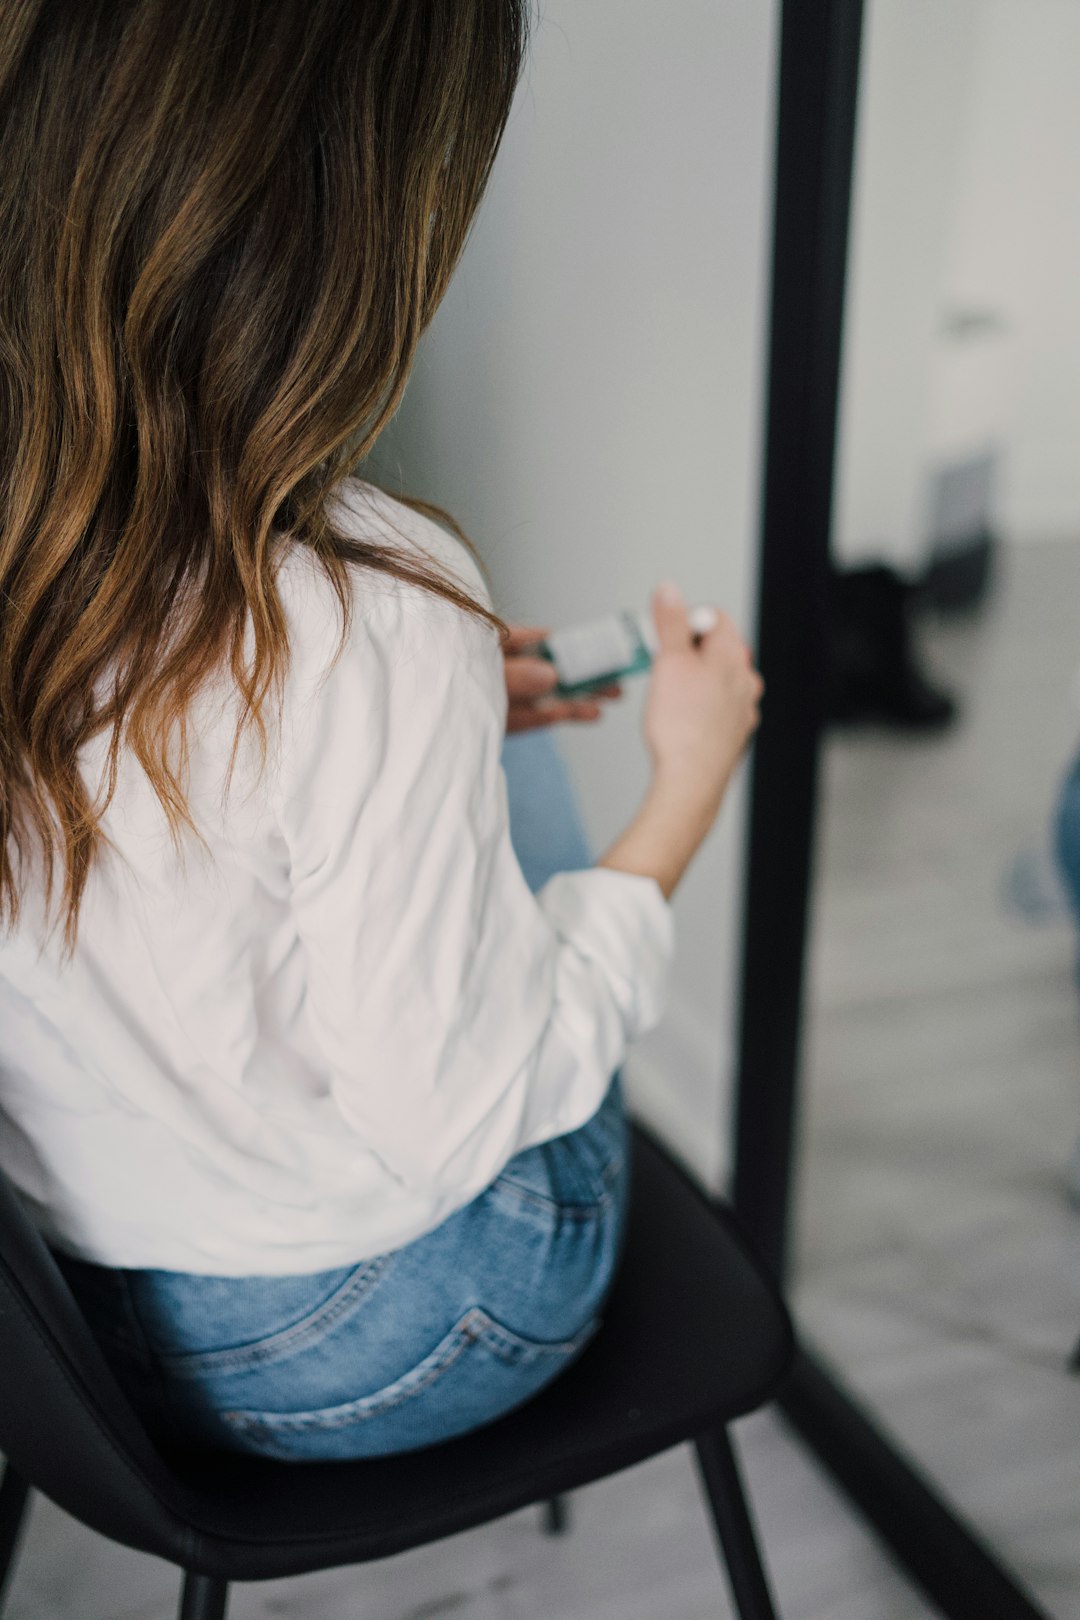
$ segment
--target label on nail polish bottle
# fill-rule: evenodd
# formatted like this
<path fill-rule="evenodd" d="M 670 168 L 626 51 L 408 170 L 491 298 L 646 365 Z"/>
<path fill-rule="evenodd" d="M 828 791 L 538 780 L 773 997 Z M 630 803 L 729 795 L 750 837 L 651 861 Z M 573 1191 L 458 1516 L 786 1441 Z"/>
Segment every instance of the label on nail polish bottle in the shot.
<path fill-rule="evenodd" d="M 544 640 L 525 651 L 554 663 L 559 680 L 553 695 L 566 697 L 587 695 L 595 689 L 649 670 L 658 643 L 650 615 L 627 610 L 597 620 L 555 631 Z M 690 619 L 696 633 L 701 634 L 715 623 L 714 609 L 703 607 L 691 610 Z"/>

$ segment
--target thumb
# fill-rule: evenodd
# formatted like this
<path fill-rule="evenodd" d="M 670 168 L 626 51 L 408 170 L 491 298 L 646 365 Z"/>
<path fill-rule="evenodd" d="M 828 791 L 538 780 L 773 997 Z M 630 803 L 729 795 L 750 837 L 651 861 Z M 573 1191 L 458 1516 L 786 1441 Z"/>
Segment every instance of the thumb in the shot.
<path fill-rule="evenodd" d="M 668 581 L 661 584 L 653 591 L 651 599 L 651 610 L 660 651 L 671 649 L 678 650 L 685 649 L 691 642 L 691 628 L 685 602 L 679 589 L 673 582 Z"/>

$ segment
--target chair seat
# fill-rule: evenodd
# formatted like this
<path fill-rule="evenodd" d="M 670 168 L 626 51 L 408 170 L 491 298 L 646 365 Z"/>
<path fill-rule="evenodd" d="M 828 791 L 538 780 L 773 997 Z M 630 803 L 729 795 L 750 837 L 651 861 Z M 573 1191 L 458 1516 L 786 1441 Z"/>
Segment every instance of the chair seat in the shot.
<path fill-rule="evenodd" d="M 633 1127 L 631 1212 L 623 1261 L 600 1329 L 580 1359 L 530 1402 L 479 1431 L 425 1450 L 376 1460 L 298 1464 L 204 1452 L 165 1455 L 176 1486 L 174 1508 L 186 1531 L 175 1555 L 189 1568 L 231 1580 L 256 1580 L 381 1558 L 461 1531 L 618 1471 L 757 1407 L 777 1386 L 791 1359 L 794 1339 L 786 1309 L 728 1213 L 713 1206 L 646 1133 Z"/>
<path fill-rule="evenodd" d="M 115 1541 L 168 1559 L 188 1570 L 233 1581 L 258 1580 L 380 1558 L 453 1534 L 618 1471 L 752 1410 L 776 1390 L 795 1348 L 790 1321 L 778 1293 L 726 1210 L 715 1207 L 640 1126 L 632 1134 L 632 1192 L 624 1256 L 600 1329 L 580 1358 L 534 1399 L 484 1429 L 426 1450 L 375 1460 L 297 1464 L 208 1451 L 162 1452 L 154 1446 L 119 1388 L 42 1239 L 27 1219 L 5 1178 L 0 1177 L 0 1360 L 0 1445 L 16 1473 L 85 1523 Z"/>

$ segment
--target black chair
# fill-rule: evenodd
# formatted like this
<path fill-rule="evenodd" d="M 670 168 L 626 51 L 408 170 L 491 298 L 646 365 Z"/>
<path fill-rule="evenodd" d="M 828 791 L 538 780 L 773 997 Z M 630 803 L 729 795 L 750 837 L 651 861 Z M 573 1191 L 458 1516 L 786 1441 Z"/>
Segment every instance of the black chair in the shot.
<path fill-rule="evenodd" d="M 371 1461 L 295 1464 L 206 1451 L 166 1452 L 153 1443 L 113 1377 L 45 1244 L 26 1218 L 11 1187 L 0 1178 L 0 1447 L 7 1462 L 0 1494 L 0 1597 L 13 1556 L 29 1486 L 37 1488 L 77 1519 L 115 1541 L 170 1560 L 184 1572 L 179 1620 L 224 1620 L 229 1582 L 254 1581 L 383 1558 L 497 1519 L 528 1504 L 551 1502 L 549 1527 L 557 1527 L 560 1496 L 692 1439 L 741 1620 L 776 1620 L 726 1424 L 761 1405 L 779 1385 L 793 1356 L 793 1333 L 785 1306 L 726 1208 L 714 1205 L 641 1127 L 633 1127 L 633 1195 L 624 1259 L 600 1331 L 576 1364 L 533 1400 L 482 1430 L 425 1450 Z"/>

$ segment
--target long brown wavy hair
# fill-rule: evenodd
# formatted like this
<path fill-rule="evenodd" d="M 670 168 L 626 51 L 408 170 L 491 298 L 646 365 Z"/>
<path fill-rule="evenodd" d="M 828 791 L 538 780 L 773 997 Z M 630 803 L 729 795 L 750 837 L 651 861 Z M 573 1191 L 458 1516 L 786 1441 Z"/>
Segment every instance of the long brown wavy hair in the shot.
<path fill-rule="evenodd" d="M 529 23 L 524 0 L 0 0 L 0 917 L 17 924 L 25 856 L 31 845 L 43 851 L 50 907 L 56 858 L 63 860 L 64 954 L 72 954 L 86 876 L 106 834 L 98 825 L 114 793 L 121 743 L 131 747 L 164 807 L 175 847 L 183 824 L 199 835 L 186 801 L 187 711 L 197 689 L 226 662 L 242 699 L 229 777 L 244 728 L 254 723 L 266 766 L 265 698 L 282 694 L 290 647 L 274 576 L 285 545 L 309 546 L 336 592 L 343 618 L 339 657 L 350 631 L 350 565 L 412 581 L 492 623 L 505 647 L 508 625 L 410 552 L 338 534 L 324 508 L 332 486 L 365 456 L 399 405 L 419 338 L 445 291 L 489 176 L 524 60 Z M 111 726 L 105 795 L 93 804 L 77 769 L 80 746 Z M 405 503 L 447 525 L 477 555 L 452 518 L 427 502 Z M 250 665 L 243 658 L 246 622 L 254 628 Z"/>

